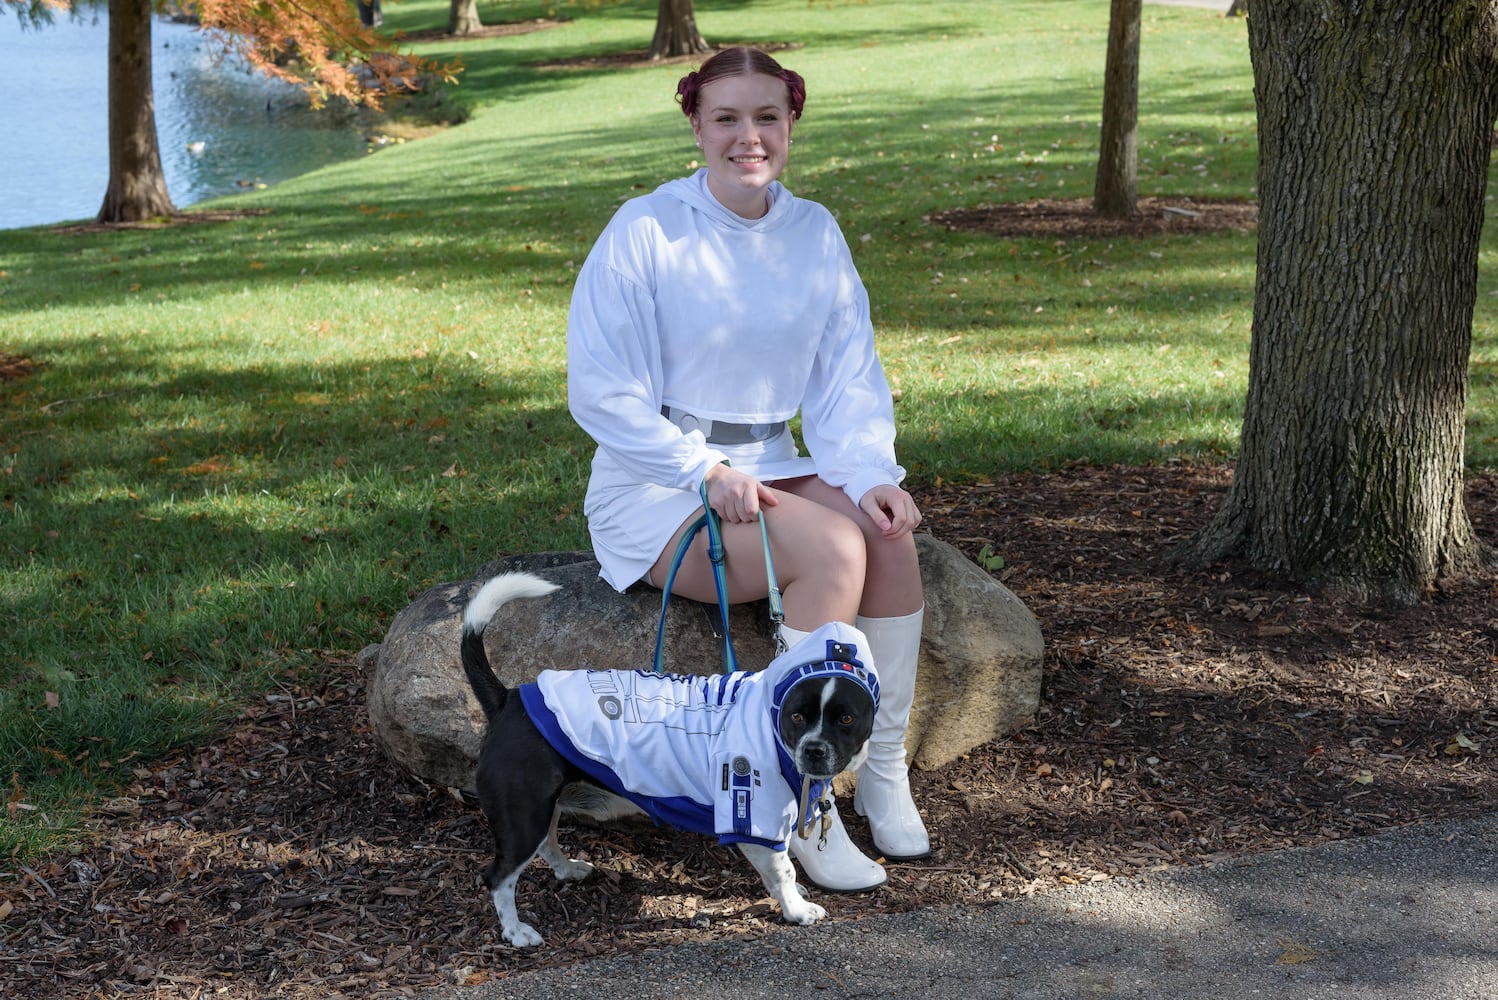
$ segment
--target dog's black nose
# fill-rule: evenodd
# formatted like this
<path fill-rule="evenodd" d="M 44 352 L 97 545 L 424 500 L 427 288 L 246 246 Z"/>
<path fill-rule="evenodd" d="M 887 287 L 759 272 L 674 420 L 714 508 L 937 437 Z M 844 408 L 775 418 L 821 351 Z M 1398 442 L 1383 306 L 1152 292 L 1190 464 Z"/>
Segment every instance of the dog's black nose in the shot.
<path fill-rule="evenodd" d="M 832 755 L 830 750 L 825 744 L 815 743 L 806 746 L 803 750 L 803 754 L 809 764 L 824 764 L 830 760 Z"/>

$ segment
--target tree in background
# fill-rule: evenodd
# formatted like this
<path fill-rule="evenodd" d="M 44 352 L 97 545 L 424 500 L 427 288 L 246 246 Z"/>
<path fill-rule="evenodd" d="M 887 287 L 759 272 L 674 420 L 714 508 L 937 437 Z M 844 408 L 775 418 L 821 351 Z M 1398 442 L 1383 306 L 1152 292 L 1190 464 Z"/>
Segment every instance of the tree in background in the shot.
<path fill-rule="evenodd" d="M 177 213 L 169 196 L 160 154 L 155 117 L 152 77 L 151 0 L 109 0 L 108 93 L 109 179 L 97 222 L 127 222 Z"/>
<path fill-rule="evenodd" d="M 1099 215 L 1110 217 L 1135 215 L 1137 204 L 1138 83 L 1141 24 L 1141 0 L 1112 0 L 1111 4 L 1101 126 L 1100 154 L 1095 182 L 1093 209 Z"/>
<path fill-rule="evenodd" d="M 1239 458 L 1223 507 L 1190 544 L 1189 554 L 1202 562 L 1239 554 L 1263 571 L 1373 599 L 1414 602 L 1440 578 L 1470 575 L 1494 556 L 1475 536 L 1464 505 L 1464 416 L 1485 192 L 1498 99 L 1498 4 L 1465 0 L 1371 0 L 1350 5 L 1252 3 L 1247 21 L 1258 114 L 1260 219 L 1248 390 Z"/>
<path fill-rule="evenodd" d="M 462 36 L 473 34 L 483 27 L 478 11 L 477 0 L 451 0 L 450 5 L 448 31 L 449 35 Z"/>
<path fill-rule="evenodd" d="M 655 33 L 649 51 L 649 58 L 653 60 L 708 52 L 712 50 L 699 31 L 695 23 L 693 0 L 659 0 Z"/>
<path fill-rule="evenodd" d="M 397 51 L 394 43 L 361 24 L 355 5 L 344 0 L 181 0 L 175 5 L 256 69 L 304 88 L 316 107 L 333 97 L 377 107 L 383 95 L 416 89 L 419 74 L 434 71 L 450 79 L 457 67 L 438 67 Z M 109 0 L 109 125 L 110 177 L 97 222 L 132 222 L 176 213 L 167 192 L 158 145 L 151 74 L 151 20 L 164 0 Z M 74 8 L 82 0 L 0 0 L 0 4 L 37 25 Z"/>

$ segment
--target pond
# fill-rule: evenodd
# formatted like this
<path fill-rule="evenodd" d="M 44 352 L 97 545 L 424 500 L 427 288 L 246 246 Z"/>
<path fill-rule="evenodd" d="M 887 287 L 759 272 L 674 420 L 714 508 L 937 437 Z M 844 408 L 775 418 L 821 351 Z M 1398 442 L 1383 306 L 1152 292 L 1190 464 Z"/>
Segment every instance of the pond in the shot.
<path fill-rule="evenodd" d="M 193 26 L 157 19 L 153 24 L 153 81 L 159 142 L 169 193 L 177 207 L 261 185 L 270 185 L 330 163 L 368 155 L 368 132 L 353 109 L 333 104 L 313 112 L 298 89 L 253 73 L 240 62 L 221 58 L 221 46 Z M 98 16 L 62 17 L 49 27 L 23 27 L 13 11 L 0 12 L 0 62 L 14 91 L 0 106 L 0 139 L 6 150 L 0 173 L 0 229 L 90 219 L 99 211 L 108 181 L 107 19 L 101 7 Z"/>

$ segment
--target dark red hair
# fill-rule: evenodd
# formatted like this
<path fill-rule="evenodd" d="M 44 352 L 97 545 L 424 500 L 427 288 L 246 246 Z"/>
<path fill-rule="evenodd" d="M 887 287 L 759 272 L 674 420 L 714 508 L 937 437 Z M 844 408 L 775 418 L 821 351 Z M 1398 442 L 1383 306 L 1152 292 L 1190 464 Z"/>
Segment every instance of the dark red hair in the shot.
<path fill-rule="evenodd" d="M 790 113 L 793 120 L 800 118 L 806 99 L 805 80 L 795 71 L 785 69 L 769 55 L 760 50 L 748 47 L 735 47 L 720 51 L 704 62 L 700 69 L 683 76 L 678 84 L 677 99 L 688 118 L 696 114 L 701 92 L 706 85 L 720 78 L 738 75 L 762 74 L 780 79 L 786 86 Z"/>

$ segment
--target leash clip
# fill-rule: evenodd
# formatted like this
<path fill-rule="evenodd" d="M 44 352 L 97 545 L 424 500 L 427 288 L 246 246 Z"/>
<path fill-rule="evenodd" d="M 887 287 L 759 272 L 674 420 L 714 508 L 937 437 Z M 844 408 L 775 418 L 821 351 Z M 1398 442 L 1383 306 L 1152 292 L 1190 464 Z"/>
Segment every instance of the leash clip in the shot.
<path fill-rule="evenodd" d="M 812 825 L 819 822 L 817 845 L 819 850 L 825 848 L 831 826 L 831 811 L 833 807 L 831 796 L 825 793 L 830 790 L 830 781 L 824 789 L 823 794 L 815 804 L 821 811 L 819 817 L 812 809 L 811 794 L 812 778 L 803 775 L 803 785 L 798 804 L 798 819 L 795 831 L 801 840 L 811 840 Z"/>

